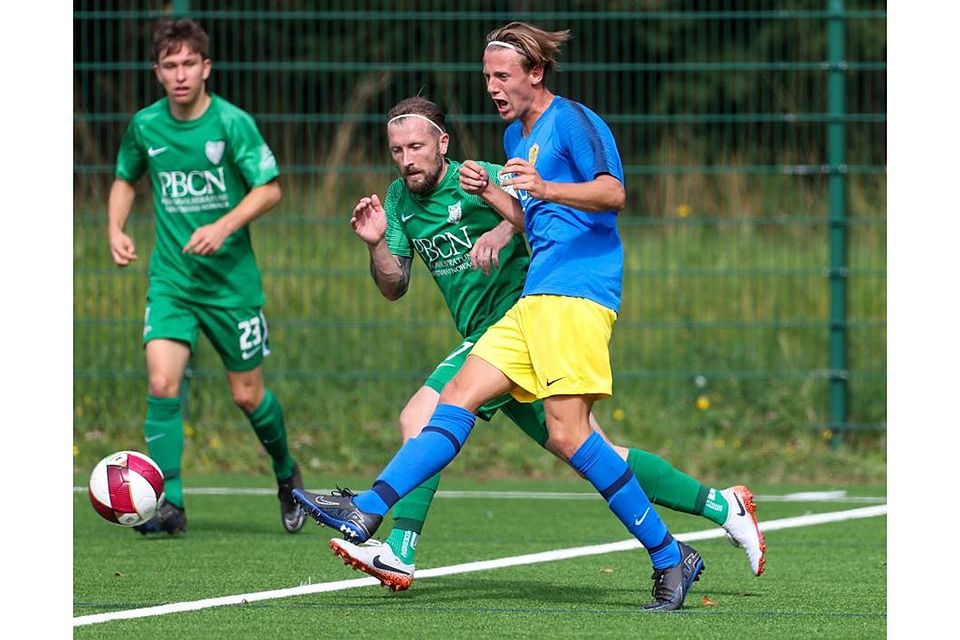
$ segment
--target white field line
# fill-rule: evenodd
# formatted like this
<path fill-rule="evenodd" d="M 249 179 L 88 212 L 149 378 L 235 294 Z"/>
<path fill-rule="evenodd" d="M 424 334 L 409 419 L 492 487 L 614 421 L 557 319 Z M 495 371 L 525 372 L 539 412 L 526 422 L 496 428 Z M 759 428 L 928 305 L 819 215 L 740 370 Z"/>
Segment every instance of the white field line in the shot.
<path fill-rule="evenodd" d="M 437 491 L 435 498 L 460 499 L 474 499 L 577 500 L 599 499 L 597 492 L 548 492 L 526 491 Z M 887 500 L 884 496 L 848 496 L 844 490 L 837 491 L 801 492 L 782 495 L 765 495 L 755 494 L 754 499 L 759 502 L 841 502 L 852 503 L 885 504 Z M 184 493 L 190 495 L 218 495 L 222 496 L 259 495 L 276 497 L 276 488 L 234 488 L 201 487 L 197 488 L 185 488 Z M 75 493 L 87 493 L 87 487 L 72 487 Z M 332 489 L 309 490 L 328 494 Z"/>
<path fill-rule="evenodd" d="M 379 585 L 379 580 L 370 577 L 294 587 L 168 604 L 142 608 L 81 616 L 73 619 L 74 627 L 124 619 L 141 618 L 265 600 L 336 591 L 367 586 Z M 540 563 L 642 548 L 636 538 L 619 542 L 557 550 L 454 565 L 417 571 L 417 580 L 428 578 Z M 769 531 L 887 515 L 887 505 L 879 505 L 842 511 L 807 515 L 763 522 L 760 526 L 763 531 Z M 687 542 L 722 537 L 724 533 L 723 529 L 717 528 L 675 535 L 676 539 Z"/>

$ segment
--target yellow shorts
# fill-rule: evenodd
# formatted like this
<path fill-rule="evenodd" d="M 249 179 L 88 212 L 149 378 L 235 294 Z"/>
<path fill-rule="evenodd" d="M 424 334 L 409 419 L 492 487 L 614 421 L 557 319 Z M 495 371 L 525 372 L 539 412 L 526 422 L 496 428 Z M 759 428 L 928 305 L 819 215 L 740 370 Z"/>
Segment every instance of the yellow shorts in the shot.
<path fill-rule="evenodd" d="M 497 323 L 491 326 L 477 342 L 471 352 L 499 369 L 518 386 L 511 393 L 519 401 L 528 402 L 556 395 L 590 395 L 605 399 L 612 394 L 612 377 L 609 353 L 609 343 L 613 326 L 618 316 L 614 311 L 584 298 L 548 295 L 535 295 L 521 298 Z"/>

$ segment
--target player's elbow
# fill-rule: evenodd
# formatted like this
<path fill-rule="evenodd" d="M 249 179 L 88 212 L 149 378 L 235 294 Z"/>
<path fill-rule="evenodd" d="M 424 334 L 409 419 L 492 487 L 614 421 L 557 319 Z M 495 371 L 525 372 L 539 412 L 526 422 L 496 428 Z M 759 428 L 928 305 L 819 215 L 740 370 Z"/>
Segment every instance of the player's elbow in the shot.
<path fill-rule="evenodd" d="M 620 196 L 614 199 L 614 201 L 611 206 L 610 209 L 614 211 L 619 212 L 623 211 L 625 204 L 625 194 L 620 194 Z"/>
<path fill-rule="evenodd" d="M 617 181 L 615 186 L 612 186 L 609 192 L 610 204 L 610 209 L 618 212 L 624 209 L 626 201 L 626 192 L 621 182 Z"/>
<path fill-rule="evenodd" d="M 402 277 L 396 278 L 380 274 L 371 264 L 371 273 L 378 290 L 384 298 L 392 302 L 400 299 L 407 292 L 408 286 L 408 280 Z"/>
<path fill-rule="evenodd" d="M 388 300 L 392 302 L 400 299 L 405 294 L 407 289 L 406 286 L 400 285 L 399 284 L 394 286 L 383 286 L 379 287 L 381 294 Z"/>
<path fill-rule="evenodd" d="M 282 199 L 282 190 L 278 182 L 275 180 L 263 185 L 264 191 L 264 195 L 270 208 L 275 207 Z"/>
<path fill-rule="evenodd" d="M 251 191 L 250 196 L 254 197 L 261 211 L 265 212 L 269 211 L 277 205 L 282 200 L 282 193 L 278 180 L 274 180 L 257 187 Z"/>
<path fill-rule="evenodd" d="M 625 206 L 626 200 L 626 194 L 624 186 L 620 180 L 609 174 L 603 174 L 596 177 L 594 184 L 594 192 L 597 197 L 595 201 L 596 211 L 622 211 Z"/>

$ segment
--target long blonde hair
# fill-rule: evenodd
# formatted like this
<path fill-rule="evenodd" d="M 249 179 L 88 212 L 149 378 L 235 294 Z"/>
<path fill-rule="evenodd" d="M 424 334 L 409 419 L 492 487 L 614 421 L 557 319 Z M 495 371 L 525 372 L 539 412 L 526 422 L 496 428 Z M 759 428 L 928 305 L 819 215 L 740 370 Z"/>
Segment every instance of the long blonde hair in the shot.
<path fill-rule="evenodd" d="M 529 24 L 521 22 L 511 22 L 488 33 L 486 37 L 487 46 L 497 46 L 497 43 L 505 43 L 513 48 L 526 58 L 523 64 L 524 71 L 528 71 L 538 65 L 542 67 L 545 75 L 550 72 L 560 68 L 557 59 L 563 44 L 572 38 L 571 31 L 565 30 L 552 32 L 543 30 Z"/>

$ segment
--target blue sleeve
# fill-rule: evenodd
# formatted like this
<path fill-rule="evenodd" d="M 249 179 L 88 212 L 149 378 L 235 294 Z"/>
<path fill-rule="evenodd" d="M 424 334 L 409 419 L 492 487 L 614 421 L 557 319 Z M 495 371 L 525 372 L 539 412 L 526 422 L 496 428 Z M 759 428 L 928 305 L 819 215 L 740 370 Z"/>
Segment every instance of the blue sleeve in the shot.
<path fill-rule="evenodd" d="M 504 131 L 503 140 L 505 155 L 505 162 L 508 161 L 514 157 L 514 149 L 516 148 L 519 138 L 519 133 L 520 129 L 519 122 L 515 122 L 510 124 Z"/>
<path fill-rule="evenodd" d="M 602 174 L 609 174 L 624 183 L 624 175 L 622 161 L 612 133 L 604 121 L 578 103 L 568 100 L 568 106 L 559 122 L 558 129 L 570 157 L 584 181 L 590 181 Z"/>

